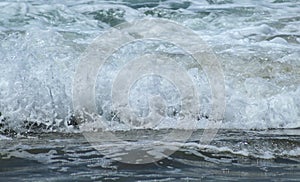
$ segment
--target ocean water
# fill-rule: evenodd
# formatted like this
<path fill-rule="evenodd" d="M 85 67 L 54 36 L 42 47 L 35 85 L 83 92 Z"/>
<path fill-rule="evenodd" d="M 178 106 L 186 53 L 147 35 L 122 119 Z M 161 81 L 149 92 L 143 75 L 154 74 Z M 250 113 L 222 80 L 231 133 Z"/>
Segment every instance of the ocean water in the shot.
<path fill-rule="evenodd" d="M 300 0 L 216 0 L 196 1 L 159 0 L 77 1 L 73 0 L 63 1 L 23 1 L 0 1 L 0 166 L 0 180 L 23 181 L 157 181 L 238 181 L 242 180 L 295 181 L 300 180 L 300 13 Z M 193 67 L 188 71 L 200 89 L 201 111 L 190 137 L 184 141 L 178 141 L 178 137 L 170 141 L 160 140 L 168 133 L 175 130 L 178 135 L 190 130 L 171 120 L 180 116 L 179 93 L 171 82 L 163 82 L 162 78 L 152 77 L 148 80 L 142 78 L 133 87 L 128 97 L 132 105 L 142 117 L 149 114 L 148 101 L 144 94 L 163 94 L 168 102 L 167 115 L 169 119 L 161 123 L 152 119 L 146 127 L 124 124 L 123 118 L 114 119 L 115 114 L 108 103 L 110 80 L 120 64 L 120 60 L 131 60 L 138 54 L 159 51 L 174 55 L 174 60 L 186 62 L 188 68 L 192 63 L 191 58 L 172 45 L 151 40 L 133 42 L 121 48 L 110 57 L 96 79 L 96 98 L 97 110 L 105 122 L 96 128 L 78 120 L 74 112 L 73 101 L 74 78 L 83 54 L 97 37 L 103 35 L 108 47 L 110 40 L 105 39 L 105 32 L 118 25 L 127 22 L 132 22 L 143 18 L 161 18 L 173 21 L 190 29 L 201 38 L 216 56 L 223 72 L 224 78 L 225 110 L 218 132 L 209 144 L 202 144 L 199 140 L 201 135 L 205 134 L 205 122 L 210 122 L 210 98 L 209 83 L 204 73 Z M 158 142 L 167 149 L 178 148 L 174 153 L 154 162 L 146 164 L 129 164 L 118 161 L 124 154 L 124 146 L 141 151 L 152 152 L 154 157 L 165 156 L 164 152 L 145 145 L 145 141 Z M 96 149 L 82 132 L 92 134 L 110 132 L 127 143 L 112 140 L 101 140 Z M 153 82 L 163 85 L 158 88 Z"/>

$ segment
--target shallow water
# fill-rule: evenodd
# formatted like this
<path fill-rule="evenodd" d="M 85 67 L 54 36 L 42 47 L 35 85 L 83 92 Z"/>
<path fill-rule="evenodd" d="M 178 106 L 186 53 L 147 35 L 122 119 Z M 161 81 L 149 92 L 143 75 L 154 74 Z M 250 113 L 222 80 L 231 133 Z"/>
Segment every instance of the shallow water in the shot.
<path fill-rule="evenodd" d="M 281 181 L 291 180 L 298 181 L 300 172 L 300 162 L 299 158 L 300 136 L 298 130 L 247 131 L 235 130 L 221 130 L 211 145 L 204 146 L 197 143 L 198 135 L 203 132 L 199 130 L 185 143 L 176 142 L 164 144 L 171 147 L 175 145 L 182 147 L 169 157 L 154 163 L 139 165 L 121 163 L 113 160 L 103 155 L 104 151 L 108 155 L 117 155 L 122 153 L 122 149 L 117 142 L 112 141 L 99 143 L 101 146 L 101 152 L 94 149 L 81 134 L 72 134 L 52 133 L 36 135 L 19 136 L 15 138 L 0 141 L 1 145 L 0 179 L 7 179 L 21 181 L 33 181 L 47 179 L 53 181 L 68 180 L 87 180 L 108 181 L 110 180 L 121 181 L 197 181 L 201 180 L 208 181 L 221 181 L 258 180 Z M 118 136 L 129 142 L 132 147 L 136 146 L 146 140 L 156 140 L 164 135 L 166 131 L 161 131 L 146 130 L 142 132 L 144 139 L 140 134 L 141 139 L 136 139 L 136 135 L 141 132 L 133 130 L 129 132 L 120 132 L 114 133 Z M 152 150 L 149 148 L 140 146 L 140 150 Z M 114 150 L 111 150 L 113 145 Z"/>
<path fill-rule="evenodd" d="M 66 180 L 73 180 L 158 181 L 241 180 L 271 180 L 275 181 L 299 179 L 300 165 L 300 96 L 300 2 L 296 0 L 269 0 L 265 1 L 251 0 L 229 0 L 185 1 L 169 0 L 133 1 L 129 0 L 113 1 L 22 1 L 0 1 L 0 172 L 0 180 L 42 181 L 46 178 L 53 181 Z M 99 143 L 104 152 L 108 153 L 111 158 L 106 157 L 93 148 L 78 129 L 74 119 L 72 99 L 72 85 L 78 63 L 82 54 L 95 38 L 113 26 L 145 17 L 165 18 L 182 24 L 196 32 L 216 54 L 224 72 L 226 103 L 225 113 L 219 132 L 208 146 L 199 144 L 199 137 L 203 132 L 203 122 L 207 122 L 210 109 L 209 104 L 210 93 L 206 89 L 207 80 L 195 79 L 204 90 L 201 94 L 201 116 L 197 122 L 197 129 L 187 142 L 172 141 L 163 145 L 170 147 L 182 147 L 169 157 L 160 161 L 145 165 L 131 165 L 111 160 L 116 155 L 122 155 L 122 145 L 115 141 Z M 110 117 L 111 109 L 104 103 L 108 92 L 105 82 L 115 68 L 108 63 L 98 79 L 98 108 L 106 119 L 103 130 L 112 132 L 121 138 L 131 142 L 129 146 L 133 148 L 142 146 L 143 141 L 159 141 L 162 136 L 171 129 L 184 131 L 180 125 L 167 122 L 148 129 L 131 129 Z M 149 44 L 156 49 L 157 43 L 134 42 L 110 57 L 108 61 L 117 62 L 121 58 L 128 59 L 148 49 Z M 142 82 L 129 97 L 142 114 L 147 114 L 147 98 L 140 106 L 134 101 L 145 98 L 137 91 L 140 87 L 143 92 L 157 93 L 154 87 L 142 85 L 148 82 Z M 168 92 L 171 104 L 170 108 L 176 108 L 177 92 Z M 163 51 L 170 52 L 174 51 L 172 47 L 162 46 Z M 189 60 L 188 56 L 184 55 L 175 59 Z M 86 132 L 93 132 L 93 128 L 88 128 Z"/>

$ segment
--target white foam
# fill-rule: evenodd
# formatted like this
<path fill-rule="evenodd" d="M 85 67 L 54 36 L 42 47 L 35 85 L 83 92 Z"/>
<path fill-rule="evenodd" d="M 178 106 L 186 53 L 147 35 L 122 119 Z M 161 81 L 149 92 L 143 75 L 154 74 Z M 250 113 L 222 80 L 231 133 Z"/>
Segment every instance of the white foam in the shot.
<path fill-rule="evenodd" d="M 163 11 L 167 15 L 160 14 L 194 29 L 212 48 L 217 54 L 225 72 L 226 92 L 226 111 L 222 127 L 227 128 L 244 128 L 248 129 L 261 128 L 295 128 L 300 127 L 300 119 L 299 54 L 300 50 L 299 43 L 299 23 L 298 19 L 300 3 L 296 2 L 291 3 L 287 2 L 282 7 L 282 3 L 242 1 L 233 1 L 229 3 L 217 1 L 211 5 L 206 2 L 192 1 L 189 8 L 179 11 Z M 5 117 L 9 126 L 15 128 L 25 120 L 47 125 L 53 128 L 63 127 L 72 114 L 72 82 L 79 56 L 92 39 L 109 27 L 106 23 L 94 19 L 90 13 L 100 11 L 109 11 L 110 7 L 124 11 L 125 15 L 121 19 L 129 21 L 144 16 L 145 11 L 159 12 L 157 8 L 134 9 L 121 4 L 115 5 L 102 3 L 86 4 L 80 2 L 62 3 L 54 5 L 49 4 L 17 3 L 1 3 L 0 5 L 0 21 L 4 26 L 0 28 L 1 32 L 0 53 L 0 111 L 3 115 L 1 121 Z M 204 93 L 203 111 L 209 113 L 208 94 Z M 171 122 L 162 123 L 158 128 L 181 127 Z M 108 125 L 114 130 L 120 130 L 124 129 L 117 121 Z M 204 127 L 200 120 L 198 126 L 199 128 Z M 15 17 L 20 21 L 10 21 Z M 110 16 L 119 16 L 116 12 Z M 164 6 L 170 1 L 160 4 Z"/>
<path fill-rule="evenodd" d="M 12 138 L 2 135 L 0 135 L 0 141 L 3 140 L 12 140 Z"/>

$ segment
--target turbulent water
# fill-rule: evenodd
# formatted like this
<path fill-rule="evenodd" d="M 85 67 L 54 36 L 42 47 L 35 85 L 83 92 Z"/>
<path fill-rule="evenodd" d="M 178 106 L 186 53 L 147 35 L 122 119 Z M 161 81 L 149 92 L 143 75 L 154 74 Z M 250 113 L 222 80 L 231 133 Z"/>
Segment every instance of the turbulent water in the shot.
<path fill-rule="evenodd" d="M 168 181 L 179 180 L 183 181 L 252 179 L 299 179 L 300 169 L 300 30 L 300 0 L 216 0 L 198 1 L 156 0 L 146 1 L 142 0 L 98 1 L 46 1 L 42 0 L 32 1 L 23 1 L 0 1 L 0 168 L 0 180 L 9 179 L 41 180 L 45 177 L 54 180 L 88 179 L 93 180 L 155 180 Z M 216 54 L 224 72 L 226 103 L 225 112 L 220 131 L 210 145 L 204 146 L 198 143 L 198 135 L 203 129 L 200 123 L 198 129 L 186 143 L 170 143 L 182 148 L 169 157 L 159 162 L 139 167 L 116 162 L 104 156 L 91 147 L 81 134 L 75 122 L 72 98 L 73 80 L 80 57 L 93 40 L 111 27 L 126 22 L 131 22 L 145 17 L 164 18 L 177 22 L 191 29 L 199 35 Z M 149 140 L 154 140 L 170 129 L 183 130 L 179 125 L 169 124 L 159 125 L 154 128 L 143 129 L 143 134 L 136 134 L 139 130 L 125 128 L 118 122 L 112 122 L 110 117 L 105 117 L 110 128 L 104 128 L 133 142 L 132 146 L 143 141 L 135 137 L 149 136 Z M 112 141 L 111 145 L 101 144 L 104 150 L 115 148 L 111 155 L 121 153 Z M 133 44 L 129 49 L 138 52 L 142 46 Z M 131 98 L 140 98 L 136 92 Z M 111 113 L 103 107 L 102 113 Z M 206 115 L 198 121 L 207 119 Z M 203 94 L 204 99 L 210 95 Z"/>

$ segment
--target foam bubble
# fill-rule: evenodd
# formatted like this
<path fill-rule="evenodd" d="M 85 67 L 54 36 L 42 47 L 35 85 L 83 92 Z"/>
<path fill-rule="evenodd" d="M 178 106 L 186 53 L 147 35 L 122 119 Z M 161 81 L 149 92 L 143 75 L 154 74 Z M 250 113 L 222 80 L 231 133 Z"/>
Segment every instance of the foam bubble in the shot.
<path fill-rule="evenodd" d="M 195 30 L 213 49 L 219 57 L 225 72 L 226 90 L 226 113 L 224 119 L 224 128 L 244 128 L 248 129 L 265 128 L 295 128 L 300 127 L 300 102 L 299 97 L 300 93 L 299 34 L 299 2 L 285 2 L 283 8 L 281 3 L 266 2 L 238 1 L 216 1 L 204 2 L 192 1 L 188 4 L 180 3 L 176 1 L 157 2 L 152 5 L 148 4 L 141 8 L 137 6 L 130 7 L 125 4 L 113 4 L 101 2 L 69 2 L 52 4 L 26 2 L 18 3 L 0 3 L 0 21 L 1 25 L 0 30 L 0 99 L 1 125 L 6 127 L 26 131 L 30 128 L 42 128 L 49 131 L 56 131 L 62 128 L 68 128 L 69 121 L 73 113 L 72 102 L 72 82 L 79 56 L 93 39 L 105 29 L 119 22 L 128 21 L 145 16 L 163 17 L 177 21 Z M 199 128 L 204 126 L 200 123 L 207 119 L 204 113 L 209 113 L 209 92 L 204 92 L 202 103 L 203 116 L 199 121 Z M 121 130 L 125 128 L 118 123 L 110 123 L 111 130 Z M 176 126 L 170 122 L 160 124 L 157 129 Z M 140 95 L 130 95 L 134 98 L 143 97 Z M 199 78 L 199 86 L 203 83 Z M 174 10 L 177 6 L 179 10 Z"/>

